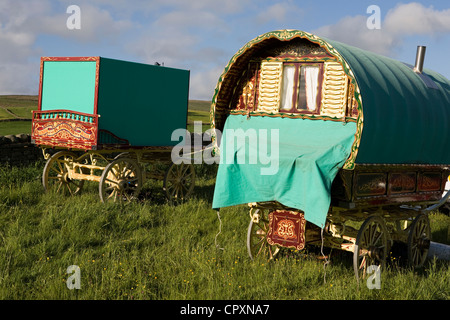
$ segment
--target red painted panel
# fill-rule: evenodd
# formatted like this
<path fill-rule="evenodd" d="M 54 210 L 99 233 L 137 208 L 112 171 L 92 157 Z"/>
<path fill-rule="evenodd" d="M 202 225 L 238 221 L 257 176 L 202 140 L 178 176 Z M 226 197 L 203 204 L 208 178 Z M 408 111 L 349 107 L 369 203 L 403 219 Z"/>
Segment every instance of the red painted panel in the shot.
<path fill-rule="evenodd" d="M 97 145 L 98 127 L 98 115 L 87 114 L 65 110 L 52 110 L 50 111 L 33 111 L 32 128 L 32 138 L 36 145 L 42 145 L 54 147 L 59 147 L 79 149 L 92 149 Z"/>
<path fill-rule="evenodd" d="M 277 210 L 269 213 L 269 229 L 267 238 L 267 242 L 271 245 L 279 245 L 285 247 L 291 247 L 301 251 L 305 245 L 305 227 L 306 221 L 302 212 Z"/>

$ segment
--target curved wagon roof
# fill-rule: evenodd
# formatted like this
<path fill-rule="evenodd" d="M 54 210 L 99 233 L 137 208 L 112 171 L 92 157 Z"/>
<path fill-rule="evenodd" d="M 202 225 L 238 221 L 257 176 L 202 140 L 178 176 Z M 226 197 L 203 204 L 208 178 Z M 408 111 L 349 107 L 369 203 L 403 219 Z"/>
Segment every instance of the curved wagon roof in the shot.
<path fill-rule="evenodd" d="M 355 86 L 355 97 L 358 103 L 357 128 L 351 154 L 343 169 L 353 169 L 355 164 L 450 164 L 450 81 L 438 73 L 427 69 L 421 74 L 415 73 L 410 65 L 367 51 L 335 41 L 323 38 L 298 30 L 282 30 L 265 33 L 245 44 L 229 61 L 218 81 L 212 101 L 211 112 L 211 122 L 213 127 L 222 130 L 229 108 L 230 101 L 237 81 L 254 55 L 268 47 L 298 38 L 306 39 L 321 46 L 341 63 L 347 75 Z M 315 117 L 325 120 L 337 120 L 321 117 Z"/>

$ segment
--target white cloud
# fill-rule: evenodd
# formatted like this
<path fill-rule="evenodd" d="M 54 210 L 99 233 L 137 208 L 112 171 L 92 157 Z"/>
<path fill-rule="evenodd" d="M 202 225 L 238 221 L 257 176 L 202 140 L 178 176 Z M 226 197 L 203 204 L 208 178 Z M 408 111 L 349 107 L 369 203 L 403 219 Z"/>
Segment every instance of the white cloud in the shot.
<path fill-rule="evenodd" d="M 10 63 L 8 64 L 0 64 L 0 94 L 4 95 L 23 94 L 36 94 L 38 88 L 35 85 L 36 81 L 39 77 L 39 70 L 33 65 L 29 63 Z"/>
<path fill-rule="evenodd" d="M 391 51 L 392 47 L 394 44 L 395 38 L 390 34 L 383 31 L 383 29 L 379 30 L 375 29 L 372 30 L 368 29 L 366 25 L 367 17 L 359 15 L 352 17 L 345 17 L 339 21 L 334 25 L 328 25 L 320 28 L 312 32 L 312 33 L 334 40 L 358 47 L 381 54 L 388 55 Z"/>
<path fill-rule="evenodd" d="M 34 16 L 43 13 L 46 7 L 45 0 L 40 5 L 36 2 L 19 2 L 8 0 L 3 0 L 0 5 L 0 94 L 13 94 L 22 93 L 27 94 L 36 93 L 37 89 L 34 83 L 39 76 L 37 67 L 37 73 L 35 66 L 29 59 L 38 52 L 33 46 L 36 39 L 36 34 L 28 30 L 27 24 L 32 20 Z"/>
<path fill-rule="evenodd" d="M 64 38 L 83 43 L 87 42 L 94 43 L 107 40 L 111 41 L 122 32 L 131 26 L 131 23 L 125 20 L 115 20 L 108 11 L 87 4 L 80 7 L 81 11 L 81 30 L 68 30 L 66 22 L 70 15 L 66 11 L 66 7 L 62 6 L 55 10 L 49 0 L 29 1 L 1 0 L 0 6 L 0 94 L 37 94 L 36 80 L 39 76 L 39 66 L 38 61 L 42 50 L 36 43 L 38 36 L 44 35 Z"/>
<path fill-rule="evenodd" d="M 224 50 L 210 42 L 220 41 L 221 37 L 231 32 L 222 15 L 216 13 L 212 10 L 193 10 L 208 2 L 196 1 L 194 6 L 183 11 L 182 8 L 159 15 L 155 20 L 148 23 L 127 45 L 127 51 L 139 57 L 146 63 L 152 64 L 156 62 L 162 63 L 166 66 L 191 70 L 190 96 L 194 99 L 209 99 L 212 95 L 213 90 L 219 75 L 215 68 L 223 68 L 226 59 Z M 212 79 L 213 75 L 218 77 Z"/>
<path fill-rule="evenodd" d="M 361 15 L 343 18 L 333 25 L 328 25 L 311 32 L 320 36 L 339 41 L 381 54 L 386 55 L 395 55 L 396 51 L 400 48 L 405 37 L 413 35 L 420 35 L 435 36 L 442 33 L 450 33 L 450 9 L 444 10 L 436 10 L 432 7 L 426 7 L 419 3 L 398 4 L 387 12 L 384 19 L 381 23 L 381 29 L 372 29 L 367 28 L 367 21 L 369 15 L 365 16 Z"/>
<path fill-rule="evenodd" d="M 434 35 L 438 33 L 446 33 L 450 32 L 450 9 L 440 11 L 435 9 L 431 6 L 427 8 L 419 3 L 410 3 L 408 4 L 402 4 L 397 6 L 386 14 L 386 17 L 382 27 L 386 28 L 390 33 L 401 35 Z"/>
<path fill-rule="evenodd" d="M 252 0 L 193 0 L 189 1 L 183 0 L 154 0 L 152 1 L 144 2 L 145 4 L 141 4 L 141 8 L 154 11 L 159 10 L 162 8 L 171 8 L 172 10 L 191 11 L 189 12 L 207 11 L 216 14 L 234 14 L 239 13 L 244 11 L 249 4 L 253 2 Z"/>
<path fill-rule="evenodd" d="M 294 3 L 288 0 L 289 1 L 275 3 L 265 8 L 257 14 L 255 19 L 258 24 L 266 24 L 272 22 L 283 24 L 293 21 L 296 23 L 300 20 L 303 14 L 303 10 Z"/>
<path fill-rule="evenodd" d="M 218 66 L 204 71 L 198 72 L 192 72 L 190 82 L 190 99 L 204 99 L 208 100 L 212 98 L 215 88 L 219 78 L 222 73 L 224 68 Z"/>
<path fill-rule="evenodd" d="M 272 20 L 274 20 L 280 22 L 284 20 L 286 16 L 287 12 L 287 10 L 286 6 L 281 3 L 277 3 L 272 5 L 265 10 L 259 13 L 257 17 L 257 20 L 261 23 L 266 23 Z"/>
<path fill-rule="evenodd" d="M 191 96 L 195 98 L 208 99 L 212 96 L 214 87 L 223 68 L 236 50 L 256 35 L 275 29 L 288 28 L 297 28 L 302 22 L 308 9 L 308 3 L 291 0 L 270 1 L 266 0 L 154 0 L 150 1 L 130 0 L 0 0 L 0 94 L 7 92 L 23 93 L 26 87 L 36 93 L 36 86 L 29 86 L 30 78 L 36 79 L 39 69 L 36 63 L 41 55 L 48 55 L 48 48 L 57 48 L 59 43 L 82 44 L 81 48 L 94 52 L 117 52 L 117 56 L 124 58 L 131 55 L 133 60 L 138 59 L 146 63 L 162 62 L 166 65 L 191 70 Z M 369 30 L 366 26 L 368 15 L 348 16 L 333 24 L 318 29 L 313 33 L 387 55 L 392 55 L 408 35 L 418 35 L 433 36 L 450 32 L 450 9 L 439 10 L 416 3 L 398 5 L 390 10 L 382 13 L 381 30 Z M 81 10 L 81 30 L 69 30 L 65 25 L 70 14 L 66 13 L 67 6 L 77 4 Z M 22 74 L 28 70 L 28 77 Z"/>
<path fill-rule="evenodd" d="M 136 40 L 128 44 L 128 51 L 139 56 L 147 63 L 164 62 L 166 66 L 171 65 L 178 65 L 178 61 L 192 59 L 194 56 L 194 52 L 192 48 L 194 48 L 198 42 L 197 37 L 187 34 L 178 33 L 168 36 L 164 33 L 160 34 L 156 32 L 149 32 L 143 34 Z"/>
<path fill-rule="evenodd" d="M 43 15 L 35 16 L 32 21 L 27 23 L 27 28 L 30 33 L 37 34 L 43 34 L 60 36 L 65 38 L 69 38 L 75 41 L 86 42 L 94 42 L 114 39 L 132 26 L 131 22 L 127 20 L 116 20 L 112 17 L 110 11 L 86 4 L 79 6 L 80 10 L 80 29 L 70 30 L 67 26 L 67 20 L 71 17 L 71 13 L 67 13 L 65 10 L 57 13 L 47 12 Z"/>

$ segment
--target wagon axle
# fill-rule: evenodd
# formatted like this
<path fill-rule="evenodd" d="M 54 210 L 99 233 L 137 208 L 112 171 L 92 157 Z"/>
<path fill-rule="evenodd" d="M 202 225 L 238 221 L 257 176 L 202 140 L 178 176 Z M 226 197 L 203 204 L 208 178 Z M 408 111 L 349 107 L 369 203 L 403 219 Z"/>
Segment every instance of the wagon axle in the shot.
<path fill-rule="evenodd" d="M 367 254 L 367 255 L 371 260 L 380 261 L 383 259 L 383 255 L 385 250 L 386 249 L 382 247 L 378 247 L 374 245 L 370 245 L 372 246 L 369 246 L 368 250 L 362 250 L 363 252 Z"/>
<path fill-rule="evenodd" d="M 417 240 L 416 247 L 420 250 L 428 250 L 430 248 L 431 240 L 424 236 L 418 239 Z"/>
<path fill-rule="evenodd" d="M 112 159 L 114 152 L 102 153 L 90 151 L 80 156 L 68 151 L 59 151 L 49 158 L 45 166 L 42 178 L 44 188 L 47 192 L 55 186 L 56 192 L 62 192 L 69 191 L 70 195 L 80 192 L 85 181 L 94 181 L 99 183 L 99 194 L 102 202 L 115 201 L 128 201 L 137 198 L 144 182 L 144 178 L 150 179 L 163 180 L 163 187 L 167 198 L 171 203 L 186 200 L 192 192 L 195 185 L 195 172 L 192 164 L 182 164 L 176 165 L 172 163 L 164 174 L 152 169 L 152 174 L 143 173 L 143 164 L 152 161 L 170 164 L 168 156 L 162 158 L 160 150 L 156 156 L 150 152 L 131 151 L 122 153 Z"/>

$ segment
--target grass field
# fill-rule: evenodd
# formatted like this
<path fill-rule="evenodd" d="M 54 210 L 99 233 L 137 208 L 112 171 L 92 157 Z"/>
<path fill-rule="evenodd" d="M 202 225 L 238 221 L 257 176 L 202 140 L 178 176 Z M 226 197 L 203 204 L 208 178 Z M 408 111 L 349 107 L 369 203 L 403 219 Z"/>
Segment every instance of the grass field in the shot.
<path fill-rule="evenodd" d="M 188 121 L 187 130 L 192 133 L 194 130 L 194 121 L 202 121 L 202 131 L 206 131 L 206 130 L 210 129 L 210 109 L 211 103 L 208 101 L 190 100 L 188 110 Z"/>
<path fill-rule="evenodd" d="M 413 271 L 392 260 L 387 270 L 383 270 L 381 276 L 381 289 L 368 289 L 364 283 L 358 286 L 354 278 L 350 253 L 331 252 L 331 263 L 325 267 L 318 250 L 314 248 L 299 252 L 284 250 L 271 263 L 262 259 L 251 261 L 248 257 L 245 243 L 249 216 L 245 206 L 227 208 L 220 211 L 220 219 L 211 208 L 215 168 L 204 165 L 196 166 L 198 181 L 193 198 L 182 205 L 172 206 L 165 202 L 160 181 L 146 182 L 139 201 L 124 205 L 104 204 L 99 201 L 97 184 L 87 185 L 81 194 L 71 197 L 43 192 L 40 181 L 42 163 L 24 168 L 0 167 L 0 273 L 0 299 L 112 299 L 191 300 L 242 299 L 285 300 L 384 299 L 429 300 L 450 298 L 450 268 L 448 262 L 432 260 L 427 262 L 423 270 Z M 450 217 L 434 212 L 431 216 L 433 236 L 437 235 L 448 243 L 448 239 L 442 230 L 448 230 Z M 66 271 L 70 265 L 79 265 L 81 272 L 81 290 L 69 290 L 66 283 L 69 275 Z"/>
<path fill-rule="evenodd" d="M 27 119 L 31 119 L 32 115 L 32 110 L 37 110 L 38 100 L 38 96 L 10 95 L 0 95 L 0 131 L 0 135 L 12 135 L 24 133 L 29 134 L 31 133 L 31 121 L 1 121 L 1 120 L 22 118 Z"/>
<path fill-rule="evenodd" d="M 98 183 L 86 183 L 82 193 L 72 197 L 43 192 L 41 181 L 43 163 L 21 168 L 0 165 L 0 299 L 32 299 L 105 300 L 109 299 L 132 300 L 224 300 L 333 300 L 337 299 L 354 300 L 448 300 L 450 296 L 450 268 L 448 262 L 431 260 L 419 271 L 410 270 L 393 257 L 381 275 L 381 289 L 369 290 L 364 283 L 358 285 L 354 278 L 351 253 L 332 251 L 329 265 L 325 266 L 318 248 L 308 248 L 300 252 L 283 249 L 274 261 L 249 260 L 246 247 L 246 237 L 249 220 L 246 205 L 222 209 L 219 217 L 211 208 L 216 166 L 196 165 L 197 181 L 194 197 L 182 205 L 172 206 L 166 203 L 162 190 L 162 182 L 150 180 L 145 185 L 139 200 L 125 205 L 104 204 L 99 201 Z M 38 103 L 34 97 L 0 96 L 0 106 L 4 106 L 18 115 L 24 115 Z M 449 233 L 450 217 L 435 211 L 431 216 L 433 240 L 450 244 Z M 189 101 L 189 126 L 194 120 L 209 121 L 209 101 Z M 69 276 L 67 268 L 73 265 L 79 266 L 81 273 L 81 290 L 69 290 L 66 283 Z M 0 122 L 0 134 L 24 133 L 18 122 Z"/>

